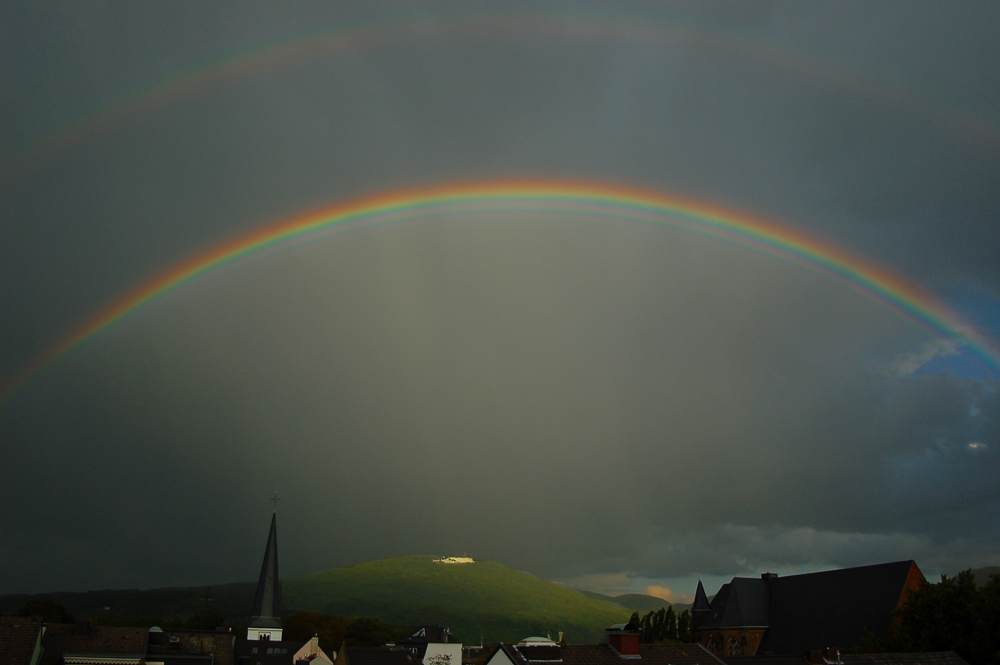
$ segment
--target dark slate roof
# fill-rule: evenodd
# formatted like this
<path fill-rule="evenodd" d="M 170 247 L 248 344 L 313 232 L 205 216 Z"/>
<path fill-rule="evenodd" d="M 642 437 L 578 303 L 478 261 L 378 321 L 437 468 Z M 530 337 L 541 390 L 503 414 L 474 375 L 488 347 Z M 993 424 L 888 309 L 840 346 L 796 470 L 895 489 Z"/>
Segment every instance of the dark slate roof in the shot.
<path fill-rule="evenodd" d="M 911 653 L 839 654 L 839 662 L 845 665 L 969 665 L 966 661 L 953 651 L 943 652 Z M 721 657 L 727 665 L 813 665 L 817 663 L 828 663 L 837 661 L 823 660 L 823 654 L 818 652 L 809 652 L 800 654 L 772 655 L 745 657 Z"/>
<path fill-rule="evenodd" d="M 554 647 L 550 646 L 534 645 L 527 647 L 501 643 L 498 647 L 515 665 L 527 665 L 531 663 L 558 662 L 567 665 L 724 665 L 720 659 L 699 644 L 640 644 L 639 657 L 623 657 L 608 644 L 567 644 Z M 542 653 L 541 649 L 548 649 L 558 653 L 559 661 L 553 661 L 551 655 Z M 528 660 L 526 656 L 537 656 L 539 660 Z"/>
<path fill-rule="evenodd" d="M 768 582 L 759 578 L 734 578 L 731 582 L 723 585 L 710 604 L 712 612 L 703 622 L 699 628 L 742 627 L 761 627 L 769 625 L 769 593 Z"/>
<path fill-rule="evenodd" d="M 770 582 L 770 622 L 757 653 L 802 653 L 809 649 L 829 647 L 849 648 L 861 639 L 866 628 L 876 636 L 883 636 L 890 629 L 894 611 L 900 604 L 904 590 L 912 572 L 919 580 L 924 578 L 912 560 L 774 578 Z"/>
<path fill-rule="evenodd" d="M 437 625 L 420 625 L 411 629 L 410 633 L 404 640 L 400 640 L 398 644 L 418 644 L 439 643 L 447 643 L 452 636 L 448 629 Z"/>
<path fill-rule="evenodd" d="M 916 653 L 888 653 L 866 654 L 842 654 L 841 659 L 845 665 L 969 665 L 966 661 L 953 651 L 946 651 L 942 652 Z"/>
<path fill-rule="evenodd" d="M 0 665 L 28 665 L 33 657 L 42 627 L 42 623 L 40 619 L 32 617 L 20 617 L 0 616 Z"/>
<path fill-rule="evenodd" d="M 437 625 L 423 625 L 412 628 L 408 637 L 404 639 L 397 641 L 397 645 L 408 649 L 415 655 L 417 660 L 422 660 L 426 653 L 428 645 L 432 643 L 437 644 L 447 643 L 454 640 L 448 629 Z"/>
<path fill-rule="evenodd" d="M 692 612 L 699 611 L 710 611 L 711 607 L 706 594 L 701 579 L 698 580 L 694 602 L 691 609 Z"/>
<path fill-rule="evenodd" d="M 264 628 L 281 628 L 280 611 L 281 605 L 280 584 L 278 574 L 278 560 L 276 530 L 276 513 L 273 513 L 271 524 L 252 612 L 250 626 Z"/>
<path fill-rule="evenodd" d="M 206 661 L 216 665 L 234 665 L 232 633 L 228 631 L 168 630 L 149 633 L 147 660 L 157 661 L 162 660 L 170 665 L 200 665 Z"/>
<path fill-rule="evenodd" d="M 808 665 L 809 661 L 805 654 L 774 654 L 751 656 L 719 656 L 728 665 Z"/>
<path fill-rule="evenodd" d="M 123 657 L 137 656 L 144 658 L 147 651 L 149 633 L 147 628 L 114 626 L 94 626 L 84 623 L 78 624 L 47 624 L 42 642 L 43 650 L 39 665 L 62 665 L 65 654 L 85 655 L 99 655 Z"/>
<path fill-rule="evenodd" d="M 337 658 L 337 665 L 413 665 L 413 661 L 406 650 L 400 648 L 380 647 L 368 647 L 354 646 L 343 644 Z"/>

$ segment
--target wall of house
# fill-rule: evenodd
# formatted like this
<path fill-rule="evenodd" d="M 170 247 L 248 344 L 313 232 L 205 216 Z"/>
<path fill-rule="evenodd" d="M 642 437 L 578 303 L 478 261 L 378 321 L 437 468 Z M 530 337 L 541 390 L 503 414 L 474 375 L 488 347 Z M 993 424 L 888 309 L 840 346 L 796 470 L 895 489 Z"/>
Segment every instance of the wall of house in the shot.
<path fill-rule="evenodd" d="M 462 647 L 461 643 L 428 643 L 427 647 L 423 660 L 423 665 L 461 665 L 462 661 Z"/>
<path fill-rule="evenodd" d="M 698 640 L 708 650 L 721 657 L 738 656 L 752 656 L 756 654 L 766 628 L 731 628 L 733 629 L 710 630 L 701 631 Z"/>

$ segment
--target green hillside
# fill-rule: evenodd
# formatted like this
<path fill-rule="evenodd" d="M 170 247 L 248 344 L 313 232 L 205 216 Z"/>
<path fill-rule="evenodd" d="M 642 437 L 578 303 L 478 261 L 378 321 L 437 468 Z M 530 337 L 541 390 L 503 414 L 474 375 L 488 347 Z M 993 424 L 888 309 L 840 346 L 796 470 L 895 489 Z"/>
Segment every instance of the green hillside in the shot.
<path fill-rule="evenodd" d="M 409 556 L 375 561 L 282 581 L 286 608 L 316 611 L 337 616 L 367 616 L 398 625 L 439 624 L 449 628 L 463 643 L 478 643 L 481 635 L 487 643 L 519 640 L 528 636 L 564 633 L 567 640 L 574 642 L 601 641 L 606 627 L 627 620 L 631 612 L 616 604 L 589 598 L 578 592 L 493 562 L 478 562 L 458 565 L 434 563 L 430 557 Z"/>
<path fill-rule="evenodd" d="M 615 596 L 611 596 L 587 590 L 580 590 L 580 593 L 592 598 L 618 604 L 630 610 L 642 613 L 658 610 L 662 607 L 670 607 L 671 603 L 664 599 L 646 594 L 636 593 L 623 594 Z"/>
<path fill-rule="evenodd" d="M 601 641 L 608 626 L 628 620 L 630 611 L 617 604 L 589 598 L 578 592 L 490 561 L 458 565 L 433 563 L 432 558 L 413 556 L 374 561 L 297 578 L 282 579 L 283 604 L 287 611 L 306 610 L 342 617 L 368 617 L 404 627 L 423 624 L 439 624 L 449 628 L 464 643 L 478 643 L 481 636 L 487 643 L 516 640 L 529 636 L 564 633 L 567 640 L 576 642 Z M 169 626 L 196 619 L 205 608 L 206 591 L 211 599 L 209 610 L 237 625 L 245 622 L 251 610 L 255 582 L 207 587 L 115 590 L 0 596 L 0 612 L 14 612 L 30 599 L 47 599 L 62 605 L 79 620 L 88 618 L 100 621 L 165 621 Z"/>

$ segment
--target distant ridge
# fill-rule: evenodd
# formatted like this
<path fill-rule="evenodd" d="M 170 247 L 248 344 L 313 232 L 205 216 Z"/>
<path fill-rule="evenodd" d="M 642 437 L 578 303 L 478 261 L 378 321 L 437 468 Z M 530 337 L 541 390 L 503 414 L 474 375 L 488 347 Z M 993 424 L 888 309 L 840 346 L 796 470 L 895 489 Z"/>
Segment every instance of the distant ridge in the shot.
<path fill-rule="evenodd" d="M 985 567 L 970 569 L 975 578 L 976 584 L 980 587 L 986 585 L 992 575 L 996 574 L 1000 574 L 1000 566 L 989 566 Z M 957 577 L 957 572 L 956 575 L 949 577 Z M 928 580 L 931 581 L 938 581 L 936 580 Z"/>
<path fill-rule="evenodd" d="M 658 610 L 662 607 L 670 607 L 674 605 L 665 599 L 655 596 L 639 593 L 631 593 L 612 596 L 586 590 L 580 590 L 581 593 L 591 598 L 615 603 L 629 610 L 637 611 L 641 614 L 650 611 Z"/>

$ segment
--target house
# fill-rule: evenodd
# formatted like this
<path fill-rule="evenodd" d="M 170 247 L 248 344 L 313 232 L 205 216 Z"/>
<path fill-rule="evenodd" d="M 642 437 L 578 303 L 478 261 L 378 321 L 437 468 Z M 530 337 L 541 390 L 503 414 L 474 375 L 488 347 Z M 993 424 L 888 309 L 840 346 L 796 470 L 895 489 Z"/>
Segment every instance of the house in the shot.
<path fill-rule="evenodd" d="M 162 629 L 155 626 L 149 629 L 148 646 L 146 657 L 146 665 L 234 665 L 232 633 L 226 629 L 208 630 Z"/>
<path fill-rule="evenodd" d="M 699 644 L 639 644 L 640 631 L 637 626 L 630 624 L 618 624 L 606 630 L 608 641 L 600 644 L 561 644 L 546 638 L 536 637 L 528 638 L 516 644 L 500 643 L 484 665 L 622 665 L 623 660 L 638 665 L 723 665 L 723 661 Z"/>
<path fill-rule="evenodd" d="M 408 637 L 397 642 L 396 646 L 406 649 L 414 661 L 428 665 L 460 665 L 462 661 L 462 644 L 455 640 L 447 628 L 431 625 L 424 625 L 413 628 Z"/>
<path fill-rule="evenodd" d="M 692 612 L 692 630 L 696 641 L 715 654 L 730 657 L 781 654 L 799 655 L 811 650 L 833 647 L 845 650 L 855 645 L 867 630 L 877 637 L 886 635 L 894 624 L 894 613 L 905 601 L 908 591 L 915 590 L 924 577 L 913 560 L 782 577 L 767 572 L 759 578 L 736 578 L 721 587 L 710 604 L 699 580 Z"/>
<path fill-rule="evenodd" d="M 844 665 L 969 665 L 964 659 L 952 650 L 943 652 L 917 653 L 848 654 L 843 654 L 842 659 Z"/>
<path fill-rule="evenodd" d="M 335 665 L 414 665 L 415 661 L 411 656 L 408 650 L 394 646 L 366 647 L 350 645 L 343 643 L 335 659 Z"/>
<path fill-rule="evenodd" d="M 0 616 L 0 665 L 37 665 L 41 655 L 42 647 L 43 624 L 40 619 L 32 617 L 6 616 Z"/>
<path fill-rule="evenodd" d="M 831 648 L 822 650 L 811 650 L 803 654 L 773 655 L 765 655 L 749 657 L 722 657 L 727 665 L 969 665 L 966 661 L 953 651 L 921 653 L 885 653 L 865 654 L 841 653 L 838 649 Z"/>
<path fill-rule="evenodd" d="M 314 636 L 297 651 L 293 656 L 293 663 L 305 665 L 333 665 L 333 661 L 319 646 L 319 640 L 318 636 Z"/>
<path fill-rule="evenodd" d="M 149 631 L 144 627 L 100 626 L 82 622 L 75 624 L 46 624 L 42 638 L 42 653 L 37 665 L 141 665 L 145 661 L 148 649 Z"/>

